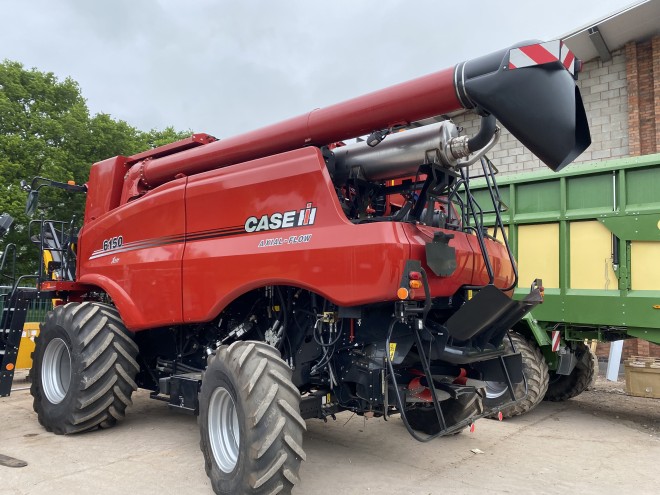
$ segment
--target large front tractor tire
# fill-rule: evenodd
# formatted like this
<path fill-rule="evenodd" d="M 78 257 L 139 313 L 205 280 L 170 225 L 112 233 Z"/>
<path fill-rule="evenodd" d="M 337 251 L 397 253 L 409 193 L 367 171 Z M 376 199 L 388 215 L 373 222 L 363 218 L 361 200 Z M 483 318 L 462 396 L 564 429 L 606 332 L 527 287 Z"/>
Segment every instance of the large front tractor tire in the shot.
<path fill-rule="evenodd" d="M 31 394 L 33 398 L 33 407 L 40 423 L 49 431 L 59 434 L 70 434 L 113 425 L 124 417 L 126 408 L 130 405 L 132 392 L 138 388 L 134 379 L 140 368 L 136 360 L 138 348 L 113 306 L 96 303 L 87 302 L 83 303 L 68 303 L 49 312 L 37 338 L 33 359 Z"/>
<path fill-rule="evenodd" d="M 509 332 L 510 337 L 516 352 L 520 352 L 522 356 L 523 372 L 527 385 L 527 393 L 524 398 L 512 405 L 501 409 L 503 419 L 524 414 L 534 409 L 543 399 L 548 389 L 549 379 L 548 367 L 540 348 L 520 334 L 513 332 Z M 508 389 L 505 383 L 495 382 L 487 382 L 485 403 L 486 408 L 496 407 L 510 400 Z M 522 396 L 525 392 L 525 382 L 515 386 L 516 397 Z M 513 352 L 510 340 L 506 336 L 503 343 L 508 352 Z"/>
<path fill-rule="evenodd" d="M 552 401 L 564 401 L 579 395 L 593 385 L 598 372 L 597 358 L 588 346 L 582 342 L 578 342 L 575 346 L 574 351 L 578 357 L 578 361 L 570 375 L 559 375 L 553 372 L 550 377 L 550 383 L 546 394 L 545 395 L 545 400 Z"/>
<path fill-rule="evenodd" d="M 301 446 L 306 425 L 299 412 L 300 393 L 291 381 L 291 370 L 280 357 L 278 351 L 265 343 L 249 341 L 238 341 L 229 346 L 223 346 L 210 358 L 202 380 L 199 421 L 201 439 L 200 444 L 205 460 L 205 468 L 216 494 L 289 494 L 298 480 L 299 466 L 306 456 Z"/>

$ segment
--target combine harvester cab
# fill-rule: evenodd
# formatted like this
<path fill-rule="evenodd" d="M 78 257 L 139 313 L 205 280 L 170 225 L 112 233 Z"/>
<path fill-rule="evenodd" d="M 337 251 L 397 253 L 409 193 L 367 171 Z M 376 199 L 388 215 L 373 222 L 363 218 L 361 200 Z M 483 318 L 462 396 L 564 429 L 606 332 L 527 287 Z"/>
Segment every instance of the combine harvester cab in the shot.
<path fill-rule="evenodd" d="M 289 493 L 305 455 L 302 446 L 304 419 L 332 417 L 343 410 L 385 418 L 398 413 L 409 432 L 420 441 L 460 431 L 479 417 L 496 414 L 526 394 L 521 357 L 506 332 L 543 299 L 542 282 L 529 279 L 530 292 L 519 302 L 510 298 L 517 281 L 516 266 L 507 242 L 494 240 L 485 230 L 483 215 L 493 214 L 501 231 L 502 203 L 495 180 L 495 169 L 484 155 L 499 138 L 498 119 L 554 171 L 565 167 L 591 143 L 584 110 L 574 79 L 577 62 L 561 42 L 526 42 L 430 75 L 322 109 L 259 130 L 219 141 L 203 133 L 135 156 L 110 158 L 91 167 L 84 224 L 77 238 L 75 275 L 61 271 L 59 280 L 41 281 L 39 295 L 62 300 L 44 322 L 37 342 L 32 393 L 41 424 L 58 434 L 109 426 L 122 418 L 133 389 L 144 388 L 176 410 L 198 414 L 206 468 L 216 492 Z M 464 137 L 450 120 L 416 128 L 419 121 L 463 109 L 475 109 L 483 118 L 478 135 Z M 469 169 L 474 165 L 488 185 L 488 201 L 477 202 L 471 190 Z M 366 135 L 366 141 L 348 144 L 344 141 Z"/>

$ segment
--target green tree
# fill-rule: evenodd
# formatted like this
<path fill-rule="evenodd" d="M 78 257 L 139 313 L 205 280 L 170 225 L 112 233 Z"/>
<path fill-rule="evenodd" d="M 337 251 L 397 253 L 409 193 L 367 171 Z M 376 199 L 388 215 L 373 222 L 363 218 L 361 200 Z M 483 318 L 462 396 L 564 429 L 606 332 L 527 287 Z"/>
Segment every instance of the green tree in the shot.
<path fill-rule="evenodd" d="M 0 212 L 9 213 L 14 219 L 13 229 L 0 240 L 0 252 L 9 242 L 18 245 L 17 273 L 32 273 L 37 269 L 38 253 L 29 241 L 27 233 L 29 218 L 24 214 L 26 194 L 19 186 L 22 179 L 29 181 L 37 175 L 64 182 L 72 180 L 79 184 L 86 183 L 92 163 L 117 155 L 129 155 L 188 136 L 191 132 L 179 132 L 170 127 L 163 130 L 141 131 L 125 122 L 102 113 L 91 116 L 78 84 L 70 78 L 60 80 L 52 73 L 41 72 L 35 69 L 27 70 L 18 62 L 4 61 L 0 66 Z M 81 220 L 84 210 L 84 195 L 44 187 L 39 196 L 39 214 L 49 219 L 68 220 L 73 213 Z M 0 285 L 6 284 L 6 280 L 0 280 Z"/>

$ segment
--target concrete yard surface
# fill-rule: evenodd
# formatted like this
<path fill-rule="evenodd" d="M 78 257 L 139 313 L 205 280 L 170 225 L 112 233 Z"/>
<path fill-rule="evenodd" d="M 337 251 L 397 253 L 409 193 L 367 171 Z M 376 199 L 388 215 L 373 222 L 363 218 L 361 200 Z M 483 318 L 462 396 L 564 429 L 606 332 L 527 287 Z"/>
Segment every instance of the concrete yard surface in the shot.
<path fill-rule="evenodd" d="M 660 437 L 658 431 L 660 420 L 660 400 L 626 397 L 608 388 L 596 389 L 564 403 L 544 403 L 527 415 L 501 422 L 484 419 L 477 421 L 475 430 L 421 444 L 411 438 L 398 417 L 386 422 L 381 419 L 367 419 L 344 412 L 326 424 L 319 420 L 307 421 L 308 430 L 304 440 L 307 459 L 301 470 L 301 480 L 293 494 L 473 494 L 514 493 L 567 494 L 610 494 L 633 493 L 637 495 L 660 493 Z M 164 403 L 151 400 L 145 391 L 136 392 L 126 420 L 114 428 L 70 436 L 58 436 L 48 433 L 38 424 L 29 391 L 21 390 L 0 401 L 0 453 L 26 461 L 28 467 L 18 468 L 0 467 L 0 493 L 16 495 L 61 494 L 210 494 L 211 488 L 204 471 L 196 418 L 170 412 Z M 15 382 L 16 389 L 29 386 L 21 379 Z"/>

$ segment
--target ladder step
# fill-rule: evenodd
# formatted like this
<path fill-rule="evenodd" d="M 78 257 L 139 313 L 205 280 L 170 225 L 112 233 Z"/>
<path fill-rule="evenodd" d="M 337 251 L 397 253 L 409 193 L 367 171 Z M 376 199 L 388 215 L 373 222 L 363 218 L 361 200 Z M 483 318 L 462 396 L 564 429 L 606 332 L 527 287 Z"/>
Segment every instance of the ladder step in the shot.
<path fill-rule="evenodd" d="M 10 395 L 16 361 L 23 331 L 25 321 L 30 300 L 34 299 L 35 290 L 27 291 L 22 289 L 18 290 L 16 288 L 11 292 L 11 297 L 5 298 L 6 305 L 3 309 L 2 316 L 0 323 L 0 334 L 3 338 L 0 342 L 0 368 L 3 372 L 0 376 L 0 397 L 5 397 Z"/>

